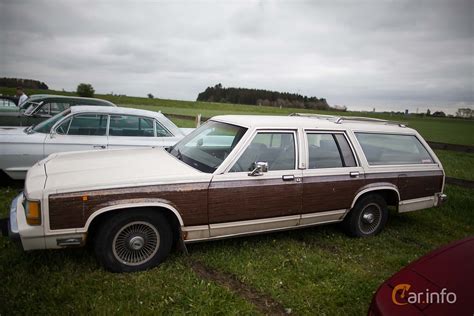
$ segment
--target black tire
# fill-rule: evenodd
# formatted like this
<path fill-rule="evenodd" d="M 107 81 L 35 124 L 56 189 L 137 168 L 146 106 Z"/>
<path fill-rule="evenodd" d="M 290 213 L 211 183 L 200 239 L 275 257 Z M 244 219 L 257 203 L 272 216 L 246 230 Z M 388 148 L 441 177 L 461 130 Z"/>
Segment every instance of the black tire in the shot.
<path fill-rule="evenodd" d="M 388 219 L 388 210 L 386 202 L 382 196 L 375 194 L 371 194 L 363 197 L 358 200 L 353 208 L 345 218 L 343 224 L 345 231 L 349 236 L 358 237 L 367 237 L 377 235 L 384 227 Z"/>
<path fill-rule="evenodd" d="M 121 212 L 106 219 L 99 228 L 94 241 L 94 251 L 99 262 L 108 270 L 114 272 L 134 272 L 148 269 L 156 266 L 166 259 L 171 249 L 173 238 L 171 229 L 168 222 L 164 216 L 158 212 L 143 210 L 127 210 Z"/>

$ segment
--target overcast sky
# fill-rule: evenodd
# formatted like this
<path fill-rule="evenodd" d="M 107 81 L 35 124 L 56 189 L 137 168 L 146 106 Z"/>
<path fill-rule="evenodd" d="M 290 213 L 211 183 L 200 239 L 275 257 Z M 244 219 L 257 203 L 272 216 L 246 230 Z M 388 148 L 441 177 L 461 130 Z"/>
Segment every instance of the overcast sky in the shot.
<path fill-rule="evenodd" d="M 44 1 L 0 0 L 0 76 L 28 78 L 44 81 L 53 89 L 75 90 L 79 82 L 91 83 L 98 92 L 144 96 L 149 92 L 160 98 L 195 100 L 198 93 L 209 86 L 221 83 L 226 86 L 270 89 L 326 98 L 331 105 L 345 105 L 354 110 L 386 109 L 420 111 L 443 109 L 452 113 L 460 106 L 474 106 L 474 0 L 418 1 L 216 1 Z"/>

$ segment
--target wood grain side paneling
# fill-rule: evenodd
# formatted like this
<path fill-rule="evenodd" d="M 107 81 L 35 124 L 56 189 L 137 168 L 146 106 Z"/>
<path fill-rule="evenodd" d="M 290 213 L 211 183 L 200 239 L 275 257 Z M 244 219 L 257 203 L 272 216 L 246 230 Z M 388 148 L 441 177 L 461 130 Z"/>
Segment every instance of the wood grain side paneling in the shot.
<path fill-rule="evenodd" d="M 80 228 L 84 227 L 87 220 L 92 214 L 102 208 L 113 205 L 134 202 L 160 201 L 172 205 L 179 211 L 184 223 L 190 226 L 208 224 L 207 209 L 207 196 L 208 182 L 204 183 L 178 184 L 137 187 L 89 191 L 51 195 L 49 199 L 49 210 L 50 228 L 54 229 Z M 83 201 L 83 196 L 87 196 L 87 200 Z"/>
<path fill-rule="evenodd" d="M 301 210 L 302 194 L 302 184 L 294 181 L 285 182 L 280 178 L 275 179 L 241 180 L 212 182 L 209 189 L 209 215 L 210 223 L 218 223 L 266 218 L 300 214 Z"/>

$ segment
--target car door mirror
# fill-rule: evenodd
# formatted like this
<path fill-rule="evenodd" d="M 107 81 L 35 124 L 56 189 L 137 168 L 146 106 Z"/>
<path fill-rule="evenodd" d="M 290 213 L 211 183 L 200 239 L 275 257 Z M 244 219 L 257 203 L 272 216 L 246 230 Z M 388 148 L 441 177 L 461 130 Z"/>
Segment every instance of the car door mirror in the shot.
<path fill-rule="evenodd" d="M 50 134 L 50 138 L 55 138 L 56 134 L 57 134 L 55 130 L 53 129 L 51 129 Z"/>
<path fill-rule="evenodd" d="M 252 164 L 252 166 L 253 170 L 247 174 L 250 176 L 262 176 L 264 172 L 265 173 L 268 172 L 268 162 L 256 162 Z"/>

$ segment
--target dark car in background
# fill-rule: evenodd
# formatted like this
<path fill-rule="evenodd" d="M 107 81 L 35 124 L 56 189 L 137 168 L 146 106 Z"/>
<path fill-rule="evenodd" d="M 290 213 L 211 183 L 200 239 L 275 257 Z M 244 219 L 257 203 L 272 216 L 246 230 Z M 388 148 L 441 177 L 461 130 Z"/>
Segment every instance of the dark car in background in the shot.
<path fill-rule="evenodd" d="M 106 100 L 91 98 L 76 97 L 72 96 L 50 95 L 42 94 L 40 95 L 33 95 L 29 98 L 19 107 L 13 107 L 8 104 L 8 106 L 0 106 L 0 126 L 29 126 L 37 124 L 55 115 L 64 111 L 72 106 L 79 105 L 108 106 L 116 106 L 116 105 Z"/>
<path fill-rule="evenodd" d="M 0 95 L 0 111 L 5 108 L 7 109 L 11 109 L 16 107 L 17 105 L 18 99 L 14 97 Z"/>

